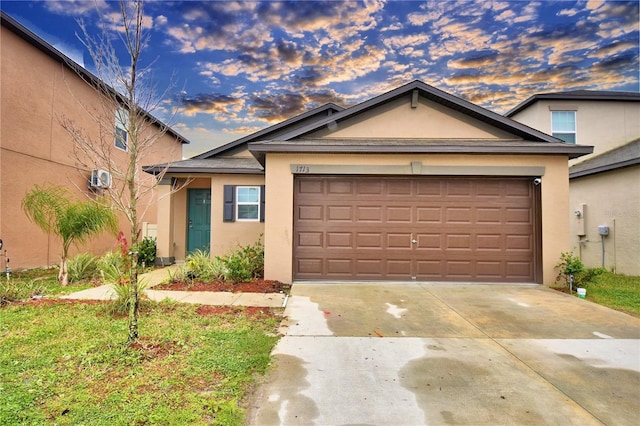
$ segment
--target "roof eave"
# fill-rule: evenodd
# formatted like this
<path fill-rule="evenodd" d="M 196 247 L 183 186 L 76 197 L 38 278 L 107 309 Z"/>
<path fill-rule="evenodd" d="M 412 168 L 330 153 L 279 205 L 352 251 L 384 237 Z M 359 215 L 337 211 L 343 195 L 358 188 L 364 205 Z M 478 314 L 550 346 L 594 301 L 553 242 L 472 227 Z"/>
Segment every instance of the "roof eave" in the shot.
<path fill-rule="evenodd" d="M 577 171 L 573 172 L 569 171 L 569 179 L 573 179 L 592 175 L 612 171 L 633 166 L 640 165 L 640 158 L 635 158 L 628 160 L 624 161 L 600 166 Z"/>
<path fill-rule="evenodd" d="M 593 152 L 593 146 L 569 145 L 565 146 L 559 145 L 549 145 L 543 144 L 539 147 L 525 146 L 521 147 L 513 146 L 504 147 L 494 146 L 480 146 L 422 145 L 406 145 L 402 146 L 394 145 L 309 145 L 281 144 L 274 142 L 258 142 L 249 144 L 249 150 L 260 163 L 264 166 L 266 153 L 309 153 L 324 154 L 328 153 L 343 154 L 460 154 L 483 155 L 497 154 L 506 155 L 567 155 L 570 160 Z"/>
<path fill-rule="evenodd" d="M 264 175 L 264 170 L 256 168 L 222 168 L 200 167 L 172 167 L 150 166 L 141 168 L 145 172 L 156 176 L 162 174 L 169 175 L 180 174 L 184 175 L 203 174 L 243 174 Z"/>

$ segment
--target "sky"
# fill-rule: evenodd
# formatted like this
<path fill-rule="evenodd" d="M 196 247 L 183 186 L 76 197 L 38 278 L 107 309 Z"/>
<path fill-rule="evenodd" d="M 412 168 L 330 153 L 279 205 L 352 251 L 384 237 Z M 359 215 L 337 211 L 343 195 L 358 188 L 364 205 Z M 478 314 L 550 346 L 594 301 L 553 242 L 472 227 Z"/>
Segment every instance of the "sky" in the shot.
<path fill-rule="evenodd" d="M 242 2 L 220 1 L 147 1 L 143 26 L 151 38 L 141 61 L 150 67 L 155 87 L 166 88 L 159 111 L 151 111 L 192 142 L 184 147 L 183 157 L 191 157 L 331 101 L 346 108 L 417 79 L 502 115 L 533 94 L 583 89 L 598 90 L 640 91 L 640 1 L 497 1 L 483 0 L 417 1 L 369 0 L 362 2 L 348 1 Z M 80 19 L 91 34 L 98 34 L 99 18 L 106 22 L 118 47 L 117 3 L 103 0 L 1 1 L 0 9 L 92 72 L 92 59 L 81 40 Z"/>

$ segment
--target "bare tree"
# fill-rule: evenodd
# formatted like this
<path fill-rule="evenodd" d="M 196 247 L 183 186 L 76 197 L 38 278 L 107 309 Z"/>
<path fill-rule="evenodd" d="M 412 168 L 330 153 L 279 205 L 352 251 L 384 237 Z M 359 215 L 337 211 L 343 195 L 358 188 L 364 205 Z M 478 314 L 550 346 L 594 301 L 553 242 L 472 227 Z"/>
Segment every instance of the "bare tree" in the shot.
<path fill-rule="evenodd" d="M 83 20 L 78 20 L 82 33 L 80 39 L 87 49 L 93 61 L 97 78 L 75 63 L 69 64 L 83 80 L 99 93 L 101 102 L 94 104 L 81 100 L 79 96 L 74 95 L 95 127 L 93 133 L 80 127 L 74 117 L 62 116 L 57 119 L 73 140 L 78 167 L 86 169 L 103 169 L 109 171 L 113 178 L 111 187 L 104 191 L 117 209 L 125 215 L 130 227 L 131 247 L 139 241 L 141 230 L 139 220 L 153 201 L 154 191 L 163 174 L 154 178 L 150 176 L 141 176 L 143 162 L 168 130 L 165 124 L 155 119 L 151 114 L 159 109 L 171 85 L 162 93 L 157 93 L 151 81 L 151 62 L 143 65 L 141 61 L 142 55 L 149 42 L 149 32 L 145 29 L 144 0 L 129 1 L 119 0 L 120 13 L 118 22 L 109 22 L 101 17 L 101 31 L 92 36 Z M 128 338 L 131 343 L 138 338 L 138 308 L 139 302 L 137 268 L 137 253 L 131 251 L 129 282 L 130 289 Z M 127 54 L 127 64 L 122 64 L 113 42 L 121 42 Z"/>

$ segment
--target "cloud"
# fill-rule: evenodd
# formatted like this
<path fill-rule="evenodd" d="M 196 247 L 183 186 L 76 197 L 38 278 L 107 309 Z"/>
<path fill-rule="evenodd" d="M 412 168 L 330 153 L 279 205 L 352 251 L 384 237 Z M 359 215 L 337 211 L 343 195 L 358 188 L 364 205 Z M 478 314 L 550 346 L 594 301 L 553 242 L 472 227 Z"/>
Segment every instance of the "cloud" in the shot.
<path fill-rule="evenodd" d="M 110 8 L 106 0 L 49 0 L 43 3 L 44 5 L 50 12 L 62 15 L 77 16 L 84 16 L 103 11 L 109 10 Z"/>
<path fill-rule="evenodd" d="M 214 93 L 209 94 L 199 94 L 192 97 L 185 95 L 181 95 L 178 99 L 178 103 L 181 105 L 186 116 L 193 116 L 197 114 L 210 114 L 222 118 L 233 118 L 237 117 L 239 112 L 243 109 L 245 103 L 244 99 L 236 98 L 224 94 Z"/>

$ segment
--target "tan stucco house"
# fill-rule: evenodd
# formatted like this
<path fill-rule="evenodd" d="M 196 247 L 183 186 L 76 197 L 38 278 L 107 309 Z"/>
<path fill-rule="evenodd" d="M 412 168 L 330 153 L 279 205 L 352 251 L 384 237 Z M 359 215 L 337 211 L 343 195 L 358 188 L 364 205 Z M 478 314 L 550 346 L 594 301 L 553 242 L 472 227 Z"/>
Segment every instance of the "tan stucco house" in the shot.
<path fill-rule="evenodd" d="M 570 186 L 570 199 L 568 213 L 570 224 L 571 250 L 579 256 L 587 267 L 604 267 L 622 274 L 640 275 L 640 92 L 595 91 L 580 90 L 575 91 L 539 94 L 532 96 L 507 113 L 508 117 L 544 132 L 555 135 L 570 142 L 594 146 L 594 153 L 571 160 L 569 170 Z"/>
<path fill-rule="evenodd" d="M 74 150 L 74 144 L 67 131 L 62 128 L 59 119 L 65 117 L 72 120 L 95 140 L 99 139 L 100 129 L 98 124 L 90 118 L 85 108 L 103 108 L 102 98 L 91 85 L 98 82 L 95 76 L 76 65 L 66 56 L 3 12 L 1 18 L 0 83 L 2 88 L 0 95 L 0 233 L 12 269 L 18 269 L 54 265 L 58 263 L 61 250 L 61 242 L 46 234 L 29 221 L 21 209 L 21 202 L 26 192 L 36 185 L 55 184 L 66 186 L 78 199 L 95 198 L 105 185 L 109 170 L 98 164 L 91 168 L 80 165 Z M 183 139 L 170 128 L 146 160 L 150 163 L 181 160 Z M 98 254 L 115 248 L 115 236 L 106 234 L 100 236 L 89 244 L 81 247 L 81 251 L 91 251 Z M 150 206 L 140 221 L 155 226 L 156 209 L 152 195 L 141 203 Z M 122 139 L 113 138 L 113 158 L 126 164 L 127 158 L 126 146 L 122 146 Z M 154 132 L 165 125 L 148 115 L 148 132 Z M 153 176 L 140 172 L 143 182 L 154 183 Z M 126 233 L 129 228 L 124 218 L 120 228 Z M 113 113 L 114 133 L 117 126 L 115 106 Z M 98 180 L 98 170 L 102 170 L 100 175 L 104 180 Z M 4 256 L 0 261 L 4 269 Z"/>
<path fill-rule="evenodd" d="M 591 147 L 567 143 L 420 82 L 415 81 L 347 109 L 327 105 L 191 159 L 170 165 L 163 186 L 167 194 L 177 183 L 188 183 L 187 187 L 162 199 L 159 211 L 158 255 L 182 260 L 192 248 L 209 249 L 214 256 L 241 244 L 253 243 L 264 233 L 266 278 L 284 281 L 443 281 L 552 283 L 555 277 L 554 267 L 563 251 L 569 250 L 568 195 L 568 160 L 590 153 Z M 165 168 L 165 164 L 145 168 L 150 174 Z"/>

